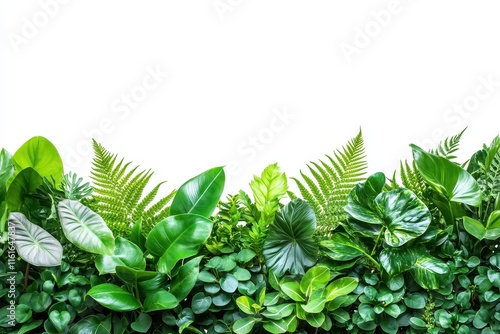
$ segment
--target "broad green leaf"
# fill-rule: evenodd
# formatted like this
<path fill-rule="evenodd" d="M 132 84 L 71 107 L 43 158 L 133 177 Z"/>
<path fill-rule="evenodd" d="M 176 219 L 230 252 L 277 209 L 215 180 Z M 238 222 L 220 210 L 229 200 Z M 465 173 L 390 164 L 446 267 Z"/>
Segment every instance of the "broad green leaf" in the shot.
<path fill-rule="evenodd" d="M 231 274 L 227 274 L 226 276 L 220 279 L 220 281 L 221 289 L 226 292 L 231 293 L 235 292 L 238 286 L 238 281 L 235 276 L 234 276 Z"/>
<path fill-rule="evenodd" d="M 399 247 L 409 241 L 423 234 L 429 225 L 432 219 L 431 213 L 425 205 L 414 193 L 407 189 L 401 188 L 381 193 L 376 197 L 375 202 L 376 210 L 383 221 L 385 228 L 384 238 L 387 244 L 392 247 Z"/>
<path fill-rule="evenodd" d="M 26 168 L 17 174 L 12 181 L 8 187 L 7 193 L 6 200 L 7 205 L 10 211 L 21 211 L 25 200 L 25 197 L 30 194 L 34 194 L 39 186 L 42 185 L 43 181 L 42 177 L 32 168 Z"/>
<path fill-rule="evenodd" d="M 387 317 L 383 318 L 380 324 L 381 329 L 385 332 L 383 333 L 393 334 L 397 334 L 399 329 L 398 321 L 395 319 L 391 317 Z"/>
<path fill-rule="evenodd" d="M 274 314 L 278 314 L 283 318 L 290 316 L 295 309 L 296 304 L 294 303 L 284 303 L 286 304 L 281 304 L 267 307 L 267 311 Z"/>
<path fill-rule="evenodd" d="M 239 309 L 243 312 L 250 315 L 255 315 L 256 311 L 253 306 L 257 303 L 251 298 L 247 296 L 241 296 L 236 299 L 236 303 Z"/>
<path fill-rule="evenodd" d="M 295 333 L 298 326 L 298 320 L 297 316 L 292 314 L 293 315 L 291 315 L 284 319 L 282 320 L 285 320 L 287 324 L 287 331 L 291 333 Z"/>
<path fill-rule="evenodd" d="M 282 333 L 286 333 L 288 328 L 288 324 L 286 321 L 282 319 L 278 320 L 274 320 L 270 319 L 271 320 L 266 320 L 263 324 L 264 330 L 265 328 L 267 332 L 277 334 Z"/>
<path fill-rule="evenodd" d="M 187 297 L 195 285 L 198 277 L 199 271 L 199 266 L 202 256 L 197 257 L 192 259 L 183 265 L 172 279 L 170 286 L 170 292 L 180 301 Z"/>
<path fill-rule="evenodd" d="M 426 256 L 420 256 L 416 261 L 410 271 L 412 275 L 415 280 L 422 288 L 432 290 L 438 289 L 442 285 L 446 283 L 450 278 L 450 270 L 446 263 L 437 258 L 428 255 Z"/>
<path fill-rule="evenodd" d="M 500 210 L 497 210 L 492 212 L 488 218 L 485 235 L 484 238 L 488 240 L 495 240 L 499 238 L 500 238 Z"/>
<path fill-rule="evenodd" d="M 185 182 L 178 190 L 172 202 L 170 209 L 170 215 L 187 214 L 196 214 L 208 218 L 210 217 L 216 207 L 224 188 L 225 178 L 223 167 L 215 167 L 204 172 Z"/>
<path fill-rule="evenodd" d="M 367 178 L 366 182 L 357 184 L 351 191 L 348 197 L 348 202 L 345 208 L 345 210 L 349 215 L 358 220 L 375 225 L 381 225 L 383 222 L 375 210 L 373 203 L 375 199 L 381 192 L 385 183 L 385 175 L 382 173 L 375 173 Z"/>
<path fill-rule="evenodd" d="M 317 328 L 321 327 L 325 320 L 325 314 L 323 313 L 312 313 L 306 315 L 306 321 L 313 327 Z"/>
<path fill-rule="evenodd" d="M 95 265 L 101 275 L 109 273 L 115 273 L 116 266 L 125 266 L 133 269 L 144 270 L 146 266 L 144 255 L 140 248 L 132 242 L 119 236 L 115 241 L 115 247 L 113 256 L 107 255 L 98 255 L 95 260 Z"/>
<path fill-rule="evenodd" d="M 325 301 L 331 301 L 340 296 L 348 295 L 350 293 L 355 290 L 358 285 L 358 281 L 354 278 L 350 277 L 342 277 L 344 278 L 337 279 L 330 283 L 326 288 L 324 293 L 324 297 Z"/>
<path fill-rule="evenodd" d="M 160 310 L 166 310 L 175 308 L 179 303 L 176 297 L 171 293 L 163 289 L 161 289 L 153 293 L 147 295 L 144 301 L 144 308 L 145 312 L 150 312 Z"/>
<path fill-rule="evenodd" d="M 22 334 L 27 333 L 36 328 L 40 326 L 43 322 L 42 320 L 34 320 L 36 321 L 31 321 L 33 322 L 23 324 L 21 328 L 15 333 L 17 334 Z M 95 333 L 98 334 L 102 334 L 100 333 Z M 74 334 L 72 333 L 70 332 L 70 334 Z"/>
<path fill-rule="evenodd" d="M 317 313 L 322 312 L 325 306 L 326 301 L 327 300 L 323 298 L 324 290 L 323 289 L 319 290 L 315 290 L 311 295 L 306 304 L 300 304 L 301 307 L 308 313 Z"/>
<path fill-rule="evenodd" d="M 463 218 L 463 222 L 465 230 L 470 234 L 481 241 L 484 238 L 486 233 L 486 229 L 481 222 L 472 218 L 465 216 Z"/>
<path fill-rule="evenodd" d="M 456 202 L 466 204 L 477 207 L 481 204 L 481 191 L 479 186 L 475 179 L 466 171 L 456 164 L 442 157 L 426 152 L 419 147 L 412 144 L 411 147 L 413 152 L 413 156 L 418 170 L 422 176 L 424 180 L 446 199 L 451 202 Z"/>
<path fill-rule="evenodd" d="M 316 266 L 309 269 L 302 278 L 300 284 L 300 288 L 302 293 L 306 295 L 307 297 L 311 296 L 312 292 L 318 289 L 324 288 L 330 279 L 330 270 L 326 267 L 320 266 Z"/>
<path fill-rule="evenodd" d="M 51 322 L 58 331 L 59 332 L 60 332 L 69 324 L 71 320 L 71 316 L 69 312 L 67 311 L 63 311 L 59 312 L 58 310 L 54 310 L 49 313 L 49 318 Z"/>
<path fill-rule="evenodd" d="M 82 204 L 78 201 L 65 199 L 58 204 L 58 211 L 62 229 L 67 239 L 79 248 L 83 250 L 91 253 L 107 255 L 113 255 L 115 246 L 115 240 L 112 232 L 102 218 L 90 209 Z"/>
<path fill-rule="evenodd" d="M 209 237 L 212 229 L 212 222 L 203 216 L 191 214 L 181 214 L 168 217 L 156 225 L 149 234 L 146 241 L 146 246 L 150 253 L 159 258 L 157 265 L 159 273 L 169 273 L 178 261 L 197 254 L 200 247 Z"/>
<path fill-rule="evenodd" d="M 314 265 L 317 259 L 318 246 L 313 237 L 316 226 L 316 219 L 314 211 L 310 205 L 301 199 L 294 199 L 276 214 L 276 219 L 269 227 L 268 234 L 263 247 L 263 254 L 267 265 L 278 277 L 284 275 L 288 270 L 292 274 L 304 274 L 305 268 Z"/>
<path fill-rule="evenodd" d="M 394 276 L 404 272 L 412 268 L 416 261 L 418 257 L 424 256 L 428 255 L 424 250 L 418 247 L 411 248 L 387 248 L 383 249 L 380 253 L 380 264 L 384 269 L 390 276 Z"/>
<path fill-rule="evenodd" d="M 108 334 L 112 333 L 111 330 L 112 325 L 109 317 L 102 319 L 95 315 L 89 315 L 81 320 L 71 327 L 69 334 Z"/>
<path fill-rule="evenodd" d="M 0 152 L 0 201 L 5 200 L 5 196 L 7 184 L 7 182 L 15 172 L 14 166 L 13 164 L 12 157 L 4 148 Z"/>
<path fill-rule="evenodd" d="M 141 307 L 141 303 L 129 292 L 120 287 L 113 284 L 107 283 L 103 283 L 93 287 L 88 291 L 87 295 L 92 298 L 101 305 L 109 309 L 114 311 L 118 311 L 122 312 L 131 311 Z"/>
<path fill-rule="evenodd" d="M 57 266 L 61 264 L 63 249 L 58 240 L 42 228 L 32 223 L 21 213 L 17 212 L 12 212 L 9 217 L 9 223 L 15 227 L 15 245 L 18 255 L 25 261 L 35 266 L 48 267 Z"/>
<path fill-rule="evenodd" d="M 246 263 L 253 259 L 256 255 L 256 254 L 253 250 L 247 249 L 242 249 L 238 254 L 236 260 L 237 261 L 242 263 Z"/>
<path fill-rule="evenodd" d="M 145 249 L 145 245 L 146 239 L 142 233 L 142 220 L 138 220 L 133 226 L 131 229 L 130 235 L 129 237 L 130 241 L 139 247 L 140 250 Z"/>
<path fill-rule="evenodd" d="M 424 296 L 420 294 L 412 294 L 404 298 L 404 302 L 407 307 L 414 309 L 424 309 L 426 305 L 426 300 Z"/>
<path fill-rule="evenodd" d="M 306 300 L 306 299 L 302 292 L 301 291 L 299 283 L 297 282 L 291 281 L 293 282 L 286 282 L 282 284 L 280 284 L 280 287 L 284 294 L 291 298 L 293 300 L 298 302 L 302 302 Z"/>
<path fill-rule="evenodd" d="M 158 273 L 154 271 L 148 271 L 135 269 L 125 266 L 116 266 L 115 271 L 116 269 L 116 275 L 125 282 L 131 284 L 136 284 L 139 282 L 147 281 L 152 279 L 156 277 Z"/>
<path fill-rule="evenodd" d="M 336 233 L 329 239 L 321 240 L 320 243 L 321 246 L 327 248 L 327 255 L 334 260 L 341 261 L 348 261 L 363 255 L 368 255 L 368 251 L 365 246 L 360 243 L 355 239 L 349 235 L 344 233 Z"/>
<path fill-rule="evenodd" d="M 64 172 L 62 160 L 55 146 L 50 141 L 45 138 L 40 136 L 37 136 L 30 139 L 21 146 L 15 153 L 13 157 L 13 161 L 17 172 L 30 167 L 39 173 L 40 176 L 45 177 L 50 180 L 52 178 L 56 181 L 56 186 L 60 185 L 63 179 Z"/>
<path fill-rule="evenodd" d="M 251 332 L 257 320 L 255 318 L 249 317 L 245 317 L 237 320 L 233 325 L 233 331 L 237 334 L 246 334 Z"/>
<path fill-rule="evenodd" d="M 266 167 L 262 173 L 261 177 L 254 176 L 254 178 L 250 183 L 250 187 L 254 195 L 256 208 L 261 212 L 263 212 L 268 218 L 277 211 L 279 199 L 285 195 L 288 188 L 287 183 L 287 178 L 284 172 L 282 174 L 276 162 Z"/>

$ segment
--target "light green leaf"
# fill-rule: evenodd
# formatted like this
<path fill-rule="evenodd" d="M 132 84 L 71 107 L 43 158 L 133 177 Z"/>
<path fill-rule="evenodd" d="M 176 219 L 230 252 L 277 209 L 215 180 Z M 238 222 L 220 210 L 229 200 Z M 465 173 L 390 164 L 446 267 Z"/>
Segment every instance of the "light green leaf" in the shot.
<path fill-rule="evenodd" d="M 9 217 L 9 223 L 14 225 L 15 231 L 15 245 L 18 255 L 25 261 L 33 265 L 46 267 L 57 266 L 61 264 L 63 249 L 58 240 L 42 228 L 32 223 L 21 213 L 17 212 L 12 212 Z"/>
<path fill-rule="evenodd" d="M 75 200 L 71 200 L 65 199 L 58 204 L 58 211 L 62 229 L 67 239 L 79 248 L 90 253 L 110 255 L 114 254 L 115 242 L 113 234 L 101 217 L 90 209 L 79 202 Z"/>
<path fill-rule="evenodd" d="M 17 174 L 12 181 L 8 187 L 6 199 L 7 207 L 12 211 L 21 211 L 26 196 L 30 194 L 34 194 L 39 186 L 42 185 L 43 181 L 42 177 L 32 168 L 26 168 Z"/>
<path fill-rule="evenodd" d="M 64 172 L 62 160 L 55 146 L 50 141 L 45 138 L 40 136 L 37 136 L 30 139 L 21 146 L 15 153 L 13 157 L 13 161 L 17 172 L 30 167 L 31 167 L 41 176 L 51 180 L 52 177 L 55 181 L 57 187 L 60 185 L 63 179 Z"/>
<path fill-rule="evenodd" d="M 313 237 L 316 226 L 316 220 L 314 211 L 310 205 L 301 199 L 294 199 L 276 214 L 276 218 L 273 224 L 269 226 L 268 234 L 263 247 L 263 253 L 267 266 L 272 269 L 276 276 L 283 276 L 288 270 L 292 274 L 303 274 L 306 267 L 313 266 L 317 259 L 318 246 Z"/>
<path fill-rule="evenodd" d="M 302 278 L 300 284 L 300 288 L 302 293 L 307 297 L 311 296 L 312 292 L 317 289 L 324 288 L 330 279 L 330 270 L 326 267 L 320 266 L 316 266 L 309 269 Z"/>
<path fill-rule="evenodd" d="M 241 318 L 236 321 L 233 325 L 233 331 L 237 334 L 246 334 L 251 332 L 256 322 L 256 319 L 251 317 L 244 317 L 246 318 Z"/>
<path fill-rule="evenodd" d="M 152 279 L 156 277 L 158 273 L 154 271 L 149 271 L 133 269 L 126 266 L 116 266 L 115 268 L 117 276 L 125 282 L 131 284 L 136 284 L 139 282 L 147 281 Z"/>
<path fill-rule="evenodd" d="M 438 289 L 442 285 L 448 282 L 450 278 L 450 270 L 448 266 L 444 262 L 437 258 L 428 255 L 426 256 L 422 256 L 418 258 L 413 266 L 410 270 L 412 275 L 415 280 L 422 288 L 431 290 Z"/>
<path fill-rule="evenodd" d="M 286 282 L 282 284 L 280 284 L 281 289 L 285 295 L 289 297 L 293 300 L 298 302 L 302 302 L 306 300 L 305 297 L 301 291 L 299 283 L 297 282 L 291 281 L 293 282 Z"/>
<path fill-rule="evenodd" d="M 254 308 L 251 306 L 257 303 L 251 298 L 247 296 L 241 296 L 236 299 L 236 303 L 240 310 L 245 313 L 250 315 L 254 315 L 256 313 Z"/>
<path fill-rule="evenodd" d="M 418 258 L 428 256 L 424 249 L 417 247 L 415 248 L 387 248 L 383 249 L 380 253 L 380 264 L 384 269 L 390 276 L 394 276 L 409 270 L 415 263 Z"/>
<path fill-rule="evenodd" d="M 169 273 L 178 261 L 185 258 L 196 255 L 200 247 L 209 238 L 212 228 L 212 222 L 203 216 L 191 214 L 181 214 L 168 217 L 156 225 L 149 234 L 146 241 L 146 246 L 150 253 L 159 258 L 157 265 L 158 269 L 161 273 Z"/>
<path fill-rule="evenodd" d="M 270 333 L 278 334 L 281 333 L 286 333 L 288 328 L 288 323 L 284 320 L 282 319 L 278 320 L 274 320 L 270 319 L 263 322 L 263 325 L 264 329 Z"/>
<path fill-rule="evenodd" d="M 349 277 L 345 277 L 332 281 L 326 288 L 324 294 L 325 301 L 331 301 L 340 296 L 348 295 L 350 293 L 358 286 L 358 282 L 355 278 Z"/>
<path fill-rule="evenodd" d="M 484 238 L 488 240 L 495 240 L 499 238 L 500 238 L 500 210 L 497 210 L 492 212 L 488 218 L 486 226 L 486 230 Z"/>
<path fill-rule="evenodd" d="M 463 218 L 463 222 L 465 230 L 470 234 L 481 241 L 484 238 L 486 233 L 486 229 L 481 222 L 472 218 L 465 216 Z"/>
<path fill-rule="evenodd" d="M 344 233 L 336 233 L 330 238 L 325 240 L 321 240 L 320 243 L 321 246 L 327 248 L 327 255 L 334 260 L 341 261 L 348 261 L 363 255 L 368 255 L 368 250 L 364 246 L 351 236 Z"/>
<path fill-rule="evenodd" d="M 312 313 L 306 315 L 306 321 L 313 327 L 317 328 L 321 327 L 325 320 L 325 314 L 323 313 Z"/>
<path fill-rule="evenodd" d="M 434 188 L 439 193 L 450 202 L 456 202 L 466 204 L 477 207 L 481 204 L 481 191 L 479 186 L 475 179 L 466 171 L 456 164 L 442 157 L 432 154 L 426 152 L 416 145 L 410 145 L 413 151 L 413 156 L 418 170 L 426 182 Z"/>
<path fill-rule="evenodd" d="M 141 303 L 129 292 L 124 289 L 113 284 L 108 283 L 104 283 L 95 286 L 90 289 L 87 294 L 89 296 L 101 305 L 109 309 L 114 311 L 118 311 L 122 312 L 131 311 L 141 307 Z"/>
<path fill-rule="evenodd" d="M 115 241 L 114 255 L 98 255 L 95 260 L 95 265 L 101 275 L 109 273 L 116 273 L 115 266 L 125 266 L 133 269 L 144 270 L 146 266 L 146 262 L 142 251 L 137 245 L 126 239 L 118 236 Z"/>
<path fill-rule="evenodd" d="M 308 313 L 317 313 L 322 312 L 325 306 L 325 304 L 327 300 L 323 298 L 323 296 L 324 290 L 322 289 L 320 290 L 315 290 L 311 295 L 306 304 L 300 304 L 301 307 Z"/>
<path fill-rule="evenodd" d="M 170 209 L 170 215 L 187 214 L 196 214 L 208 218 L 213 212 L 219 200 L 224 188 L 225 178 L 223 167 L 215 167 L 204 172 L 185 182 L 178 190 L 172 202 Z"/>
<path fill-rule="evenodd" d="M 279 199 L 280 199 L 285 195 L 288 188 L 287 183 L 287 178 L 284 172 L 282 174 L 276 162 L 266 167 L 262 173 L 261 177 L 254 176 L 254 178 L 250 183 L 250 187 L 254 195 L 256 208 L 261 212 L 263 212 L 267 217 L 271 217 L 277 211 Z"/>

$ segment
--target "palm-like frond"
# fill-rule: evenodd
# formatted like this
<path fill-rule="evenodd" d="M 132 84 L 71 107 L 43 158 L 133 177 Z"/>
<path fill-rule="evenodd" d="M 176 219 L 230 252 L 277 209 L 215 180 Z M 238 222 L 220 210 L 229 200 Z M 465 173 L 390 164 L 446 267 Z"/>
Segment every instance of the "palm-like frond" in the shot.
<path fill-rule="evenodd" d="M 169 208 L 168 204 L 174 195 L 175 191 L 154 202 L 162 183 L 155 186 L 150 192 L 142 196 L 153 174 L 151 170 L 138 171 L 138 166 L 130 169 L 131 162 L 125 163 L 123 159 L 118 161 L 117 155 L 111 153 L 94 140 L 93 145 L 95 155 L 92 163 L 91 178 L 94 184 L 93 200 L 90 205 L 106 222 L 116 236 L 128 235 L 133 224 L 139 220 L 142 220 L 143 233 L 147 234 L 155 224 L 168 216 Z"/>
<path fill-rule="evenodd" d="M 317 217 L 317 223 L 318 229 L 326 233 L 336 228 L 339 224 L 347 218 L 344 207 L 346 205 L 348 196 L 351 190 L 355 185 L 363 180 L 367 165 L 365 158 L 364 144 L 361 129 L 356 137 L 352 138 L 341 150 L 335 150 L 333 156 L 326 155 L 326 159 L 315 162 L 311 162 L 307 165 L 310 176 L 301 171 L 301 181 L 297 178 L 292 178 L 296 183 L 302 196 L 313 208 Z"/>
<path fill-rule="evenodd" d="M 467 128 L 464 128 L 461 132 L 453 136 L 445 138 L 445 140 L 441 141 L 436 149 L 430 150 L 430 153 L 441 156 L 451 161 L 457 158 L 454 154 L 458 151 L 459 147 L 460 140 L 463 134 Z"/>

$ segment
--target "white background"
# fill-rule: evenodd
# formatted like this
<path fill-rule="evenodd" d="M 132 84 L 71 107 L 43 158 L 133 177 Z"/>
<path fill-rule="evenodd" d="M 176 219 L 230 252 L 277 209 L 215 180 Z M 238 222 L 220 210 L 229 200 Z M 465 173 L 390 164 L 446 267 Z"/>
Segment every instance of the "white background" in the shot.
<path fill-rule="evenodd" d="M 463 161 L 499 133 L 500 81 L 500 3 L 494 0 L 486 1 L 295 1 L 285 0 L 123 1 L 1 0 L 0 145 L 12 153 L 25 141 L 35 135 L 45 136 L 58 148 L 68 171 L 73 170 L 88 180 L 92 157 L 89 149 L 92 136 L 111 151 L 138 165 L 155 170 L 155 181 L 167 180 L 167 188 L 171 189 L 204 170 L 219 165 L 229 165 L 226 193 L 246 189 L 251 178 L 269 164 L 275 162 L 290 176 L 297 176 L 310 160 L 314 161 L 340 148 L 362 128 L 370 172 L 382 171 L 389 175 L 398 167 L 400 159 L 411 157 L 410 142 L 430 148 L 446 137 L 468 127 L 462 139 L 459 157 Z M 143 100 L 127 110 L 120 99 L 134 93 Z M 169 72 L 157 85 L 148 76 L 150 71 Z M 285 121 L 276 118 L 276 113 L 289 114 Z M 141 88 L 144 79 L 149 85 L 149 92 Z"/>

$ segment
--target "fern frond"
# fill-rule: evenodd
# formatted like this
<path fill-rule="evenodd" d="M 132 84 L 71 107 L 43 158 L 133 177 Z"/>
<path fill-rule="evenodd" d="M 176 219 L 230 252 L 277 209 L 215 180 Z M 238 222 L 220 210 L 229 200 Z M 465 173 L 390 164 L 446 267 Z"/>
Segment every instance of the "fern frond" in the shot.
<path fill-rule="evenodd" d="M 454 154 L 458 151 L 459 147 L 460 140 L 463 134 L 467 128 L 465 128 L 460 132 L 452 137 L 448 137 L 443 141 L 441 141 L 436 149 L 430 150 L 430 153 L 441 156 L 451 161 L 457 158 Z"/>
<path fill-rule="evenodd" d="M 175 191 L 153 203 L 159 189 L 163 182 L 154 187 L 149 193 L 144 195 L 145 190 L 153 174 L 151 170 L 138 171 L 139 166 L 130 168 L 132 162 L 125 162 L 123 158 L 119 160 L 117 155 L 110 152 L 94 140 L 93 142 L 94 154 L 90 176 L 93 182 L 94 191 L 92 200 L 89 206 L 102 217 L 115 236 L 127 236 L 135 221 L 142 220 L 143 233 L 148 232 L 161 220 L 168 215 L 168 205 L 172 198 Z"/>
<path fill-rule="evenodd" d="M 327 160 L 320 160 L 317 162 L 311 162 L 307 166 L 310 176 L 301 171 L 301 181 L 297 178 L 292 178 L 295 182 L 302 196 L 313 208 L 316 214 L 318 230 L 325 234 L 336 228 L 341 222 L 346 220 L 347 216 L 344 210 L 348 196 L 351 190 L 355 185 L 363 180 L 367 164 L 365 160 L 364 144 L 361 129 L 358 134 L 339 150 L 333 151 L 333 156 L 325 155 Z"/>

